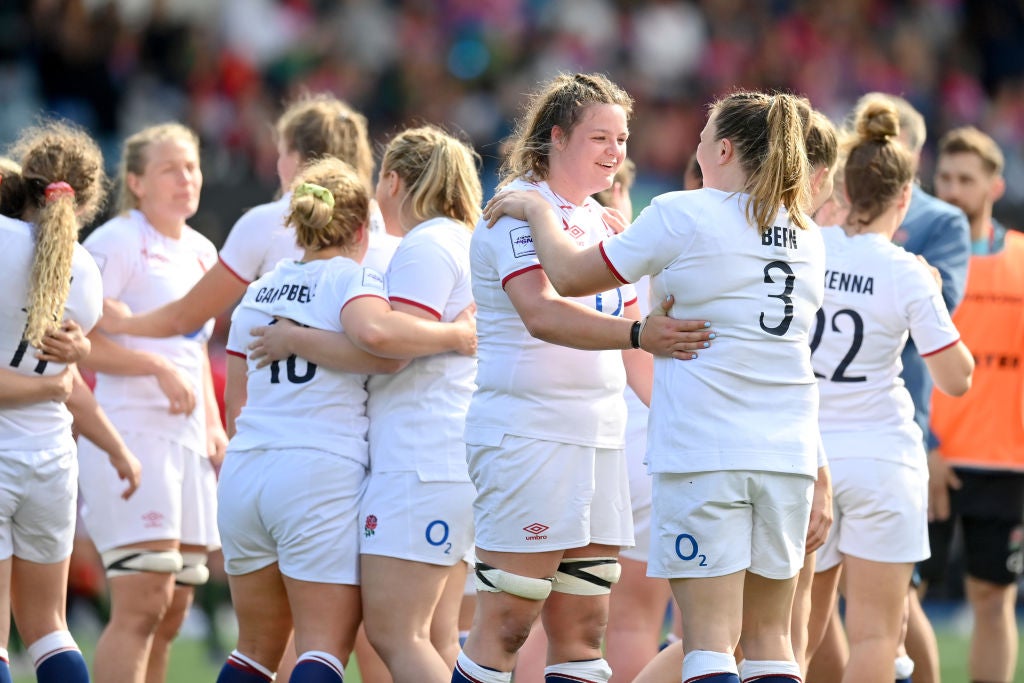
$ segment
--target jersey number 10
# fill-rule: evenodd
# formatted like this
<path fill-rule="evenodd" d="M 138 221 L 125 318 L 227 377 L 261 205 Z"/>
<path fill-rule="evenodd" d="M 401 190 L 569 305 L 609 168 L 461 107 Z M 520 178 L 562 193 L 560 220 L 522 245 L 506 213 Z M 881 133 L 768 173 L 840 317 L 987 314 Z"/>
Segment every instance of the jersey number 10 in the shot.
<path fill-rule="evenodd" d="M 300 384 L 308 382 L 315 376 L 317 365 L 311 362 L 305 361 L 306 365 L 305 372 L 300 375 L 297 370 L 297 356 L 293 354 L 285 360 L 286 377 L 289 383 Z M 278 384 L 282 381 L 280 377 L 281 371 L 281 361 L 273 361 L 270 365 L 270 373 L 271 377 L 270 382 L 273 384 Z"/>

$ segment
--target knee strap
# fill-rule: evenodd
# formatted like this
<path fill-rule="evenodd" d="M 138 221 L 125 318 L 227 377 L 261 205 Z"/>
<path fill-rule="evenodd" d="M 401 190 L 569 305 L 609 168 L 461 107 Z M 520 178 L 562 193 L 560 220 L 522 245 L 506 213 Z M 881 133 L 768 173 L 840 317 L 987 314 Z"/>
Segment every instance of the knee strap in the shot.
<path fill-rule="evenodd" d="M 553 583 L 552 590 L 567 594 L 588 596 L 605 595 L 610 593 L 612 585 L 618 581 L 621 575 L 621 566 L 614 557 L 598 557 L 594 558 L 566 558 L 560 563 Z"/>
<path fill-rule="evenodd" d="M 553 579 L 524 577 L 493 567 L 478 561 L 475 566 L 476 584 L 477 591 L 494 592 L 503 592 L 530 600 L 545 600 L 551 592 Z"/>
<path fill-rule="evenodd" d="M 181 570 L 176 573 L 176 583 L 181 585 L 192 586 L 199 586 L 207 583 L 210 575 L 207 565 L 207 554 L 200 552 L 184 552 L 182 555 L 183 565 Z"/>
<path fill-rule="evenodd" d="M 181 570 L 183 565 L 182 555 L 177 551 L 158 551 L 142 549 L 114 549 L 102 553 L 101 557 L 106 570 L 106 574 L 109 578 L 145 572 L 175 574 Z"/>

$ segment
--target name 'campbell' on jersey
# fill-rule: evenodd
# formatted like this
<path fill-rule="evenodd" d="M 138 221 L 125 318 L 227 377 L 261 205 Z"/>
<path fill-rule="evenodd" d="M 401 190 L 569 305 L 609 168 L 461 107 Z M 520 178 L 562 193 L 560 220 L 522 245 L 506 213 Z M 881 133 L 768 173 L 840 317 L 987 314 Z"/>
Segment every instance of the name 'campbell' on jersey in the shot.
<path fill-rule="evenodd" d="M 236 421 L 237 432 L 228 446 L 231 451 L 278 448 L 310 448 L 339 454 L 366 464 L 368 460 L 365 375 L 332 370 L 294 355 L 258 369 L 256 361 L 247 358 L 247 401 Z M 252 283 L 233 314 L 227 349 L 229 354 L 245 358 L 254 327 L 273 324 L 275 317 L 288 318 L 301 325 L 342 333 L 340 311 L 352 300 L 366 295 L 387 299 L 383 277 L 375 271 L 343 257 L 304 263 L 284 259 L 273 270 Z M 321 426 L 313 431 L 308 428 L 311 420 Z"/>

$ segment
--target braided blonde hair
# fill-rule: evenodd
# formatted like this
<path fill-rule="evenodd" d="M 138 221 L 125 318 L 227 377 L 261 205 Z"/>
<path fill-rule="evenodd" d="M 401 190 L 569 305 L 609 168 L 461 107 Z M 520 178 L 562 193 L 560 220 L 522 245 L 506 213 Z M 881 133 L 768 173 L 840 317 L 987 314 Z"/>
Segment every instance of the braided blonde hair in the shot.
<path fill-rule="evenodd" d="M 750 196 L 746 211 L 749 220 L 754 227 L 772 225 L 780 204 L 785 206 L 793 223 L 800 228 L 806 229 L 811 224 L 804 211 L 810 205 L 809 164 L 806 148 L 806 117 L 801 115 L 801 108 L 808 113 L 800 98 L 786 94 L 772 94 L 748 91 L 737 91 L 715 102 L 711 108 L 711 115 L 715 118 L 716 140 L 729 139 L 737 153 L 740 166 L 746 175 L 745 190 Z"/>
<path fill-rule="evenodd" d="M 37 348 L 43 337 L 61 322 L 70 288 L 72 259 L 79 229 L 79 221 L 88 222 L 97 212 L 106 193 L 106 180 L 101 153 L 96 143 L 81 129 L 65 122 L 48 122 L 25 130 L 12 148 L 11 156 L 21 162 L 20 195 L 4 195 L 5 213 L 8 205 L 21 207 L 19 218 L 35 223 L 35 248 L 29 283 L 27 304 L 28 318 L 24 338 Z M 47 200 L 47 189 L 55 183 L 67 183 L 72 191 L 56 191 Z M 5 181 L 12 180 L 9 190 L 15 191 L 14 171 L 4 171 Z"/>

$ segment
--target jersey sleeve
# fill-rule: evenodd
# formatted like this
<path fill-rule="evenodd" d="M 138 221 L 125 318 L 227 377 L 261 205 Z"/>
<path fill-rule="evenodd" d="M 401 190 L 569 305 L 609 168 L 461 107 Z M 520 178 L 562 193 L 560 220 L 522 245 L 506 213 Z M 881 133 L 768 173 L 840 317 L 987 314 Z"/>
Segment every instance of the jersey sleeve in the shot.
<path fill-rule="evenodd" d="M 495 264 L 503 288 L 510 279 L 528 271 L 541 268 L 530 229 L 526 222 L 505 216 L 500 219 L 493 227 L 489 246 L 492 250 Z M 482 225 L 480 229 L 487 229 Z"/>
<path fill-rule="evenodd" d="M 939 352 L 953 345 L 960 339 L 960 335 L 951 318 L 940 290 L 926 266 L 916 261 L 909 261 L 901 274 L 899 291 L 902 299 L 906 304 L 905 314 L 910 332 L 921 355 L 926 356 Z"/>
<path fill-rule="evenodd" d="M 218 252 L 216 247 L 210 239 L 198 231 L 192 230 L 195 240 L 197 255 L 202 266 L 204 272 L 208 271 L 218 259 Z"/>
<path fill-rule="evenodd" d="M 656 198 L 650 206 L 646 207 L 632 224 L 620 234 L 611 237 L 601 243 L 599 248 L 608 267 L 618 280 L 624 283 L 634 283 L 646 275 L 652 275 L 661 272 L 680 252 L 677 238 L 673 237 L 668 221 L 663 200 Z"/>
<path fill-rule="evenodd" d="M 621 290 L 625 306 L 633 304 L 639 304 L 639 296 L 636 287 L 632 284 L 626 284 L 621 287 Z"/>
<path fill-rule="evenodd" d="M 121 299 L 130 281 L 137 264 L 141 247 L 138 243 L 137 236 L 134 230 L 118 230 L 114 224 L 105 228 L 101 227 L 86 239 L 83 245 L 93 258 L 102 276 L 103 297 Z"/>
<path fill-rule="evenodd" d="M 390 301 L 409 304 L 425 310 L 439 321 L 459 279 L 459 265 L 451 252 L 436 240 L 423 239 L 400 246 L 395 253 L 387 272 L 387 290 Z"/>
<path fill-rule="evenodd" d="M 219 261 L 233 274 L 240 280 L 247 284 L 257 279 L 259 275 L 269 269 L 264 267 L 265 245 L 261 240 L 255 238 L 254 230 L 258 229 L 257 211 L 251 210 L 241 216 L 236 222 L 230 231 L 218 255 Z"/>
<path fill-rule="evenodd" d="M 83 333 L 88 334 L 95 326 L 102 314 L 103 294 L 103 285 L 102 276 L 97 265 L 86 249 L 76 244 L 74 258 L 74 279 L 72 285 L 73 296 L 70 296 L 65 309 L 65 319 L 72 319 L 82 327 Z"/>
<path fill-rule="evenodd" d="M 334 290 L 339 297 L 338 312 L 355 299 L 370 296 L 388 300 L 388 293 L 383 276 L 373 268 L 361 267 L 344 283 L 339 283 L 340 287 Z"/>
<path fill-rule="evenodd" d="M 243 300 L 232 312 L 228 336 L 225 348 L 228 354 L 239 356 L 243 358 L 247 356 L 247 347 L 249 339 L 249 331 L 241 329 L 244 325 L 241 319 L 245 317 L 245 301 Z"/>

